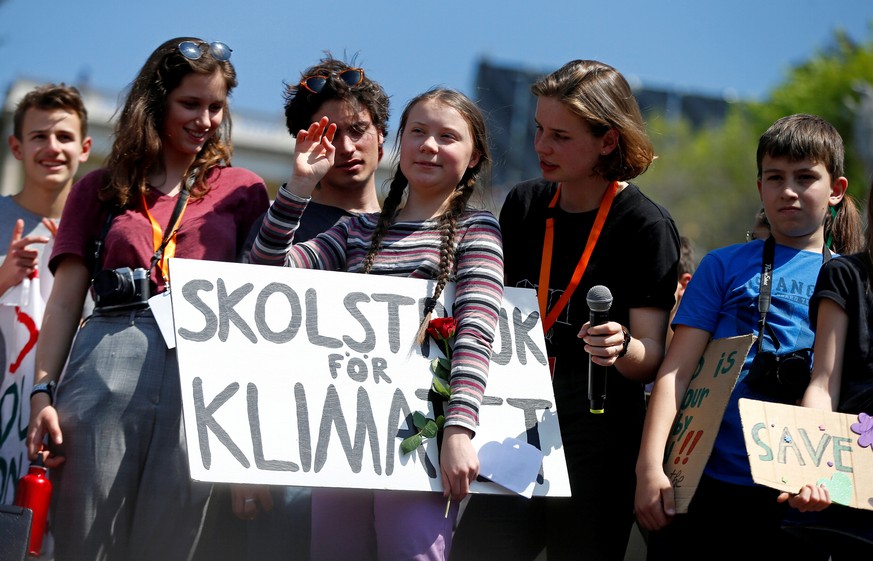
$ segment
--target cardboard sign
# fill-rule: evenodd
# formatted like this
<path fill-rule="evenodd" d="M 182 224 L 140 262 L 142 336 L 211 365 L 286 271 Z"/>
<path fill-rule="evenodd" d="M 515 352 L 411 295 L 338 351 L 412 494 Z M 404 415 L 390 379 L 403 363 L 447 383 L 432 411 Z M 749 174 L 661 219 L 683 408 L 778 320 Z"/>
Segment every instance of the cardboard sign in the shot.
<path fill-rule="evenodd" d="M 696 490 L 715 441 L 724 411 L 755 336 L 749 335 L 711 340 L 700 360 L 681 402 L 666 449 L 664 469 L 674 488 L 676 512 L 685 513 Z"/>
<path fill-rule="evenodd" d="M 204 481 L 335 487 L 435 491 L 442 490 L 435 439 L 409 454 L 399 452 L 401 439 L 414 433 L 410 415 L 418 410 L 433 418 L 427 395 L 432 379 L 430 360 L 442 355 L 431 339 L 424 346 L 415 343 L 424 298 L 432 293 L 433 281 L 405 278 L 178 259 L 171 259 L 172 301 L 191 477 Z M 535 292 L 528 289 L 506 289 L 495 339 L 485 398 L 480 410 L 480 425 L 473 442 L 477 450 L 491 442 L 501 443 L 509 436 L 539 447 L 545 456 L 535 476 L 534 495 L 569 496 L 570 491 Z M 454 286 L 448 285 L 434 316 L 450 315 Z M 511 492 L 491 482 L 474 482 L 472 492 L 497 493 Z"/>
<path fill-rule="evenodd" d="M 824 484 L 828 489 L 832 502 L 860 509 L 873 510 L 873 418 L 865 414 L 852 415 L 741 398 L 739 402 L 742 425 L 754 482 L 779 490 L 795 493 L 805 484 Z"/>

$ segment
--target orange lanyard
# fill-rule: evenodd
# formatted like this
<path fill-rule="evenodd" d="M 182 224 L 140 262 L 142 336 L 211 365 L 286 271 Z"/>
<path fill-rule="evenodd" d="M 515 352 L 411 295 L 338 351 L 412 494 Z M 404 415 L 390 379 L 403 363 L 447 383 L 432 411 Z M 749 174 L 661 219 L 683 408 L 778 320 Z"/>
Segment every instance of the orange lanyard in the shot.
<path fill-rule="evenodd" d="M 168 283 L 168 259 L 175 255 L 176 239 L 176 234 L 187 204 L 187 193 L 181 191 L 178 197 L 185 197 L 181 204 L 181 208 L 173 224 L 169 224 L 166 237 L 159 224 L 153 217 L 149 211 L 145 195 L 141 192 L 141 198 L 144 211 L 150 221 L 152 228 L 153 245 L 155 252 L 152 261 L 157 264 L 158 271 L 165 283 Z"/>
<path fill-rule="evenodd" d="M 604 225 L 612 203 L 618 191 L 618 181 L 613 181 L 608 187 L 603 196 L 602 200 L 583 252 L 567 287 L 551 310 L 547 309 L 554 233 L 554 220 L 551 215 L 547 219 L 538 289 L 538 301 L 541 315 L 544 315 L 543 326 L 545 334 L 549 331 L 559 315 L 569 301 L 573 293 L 577 287 L 587 267 L 588 262 Z M 554 209 L 559 199 L 561 186 L 560 183 L 549 205 L 549 209 Z"/>

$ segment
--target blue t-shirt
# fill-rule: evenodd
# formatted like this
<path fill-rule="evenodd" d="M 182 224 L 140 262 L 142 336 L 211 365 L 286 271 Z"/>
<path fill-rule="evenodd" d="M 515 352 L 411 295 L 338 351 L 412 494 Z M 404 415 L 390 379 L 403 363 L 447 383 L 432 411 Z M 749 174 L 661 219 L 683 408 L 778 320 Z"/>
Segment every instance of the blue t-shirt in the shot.
<path fill-rule="evenodd" d="M 757 333 L 759 318 L 758 301 L 764 241 L 759 240 L 711 251 L 704 257 L 689 283 L 672 325 L 685 325 L 710 332 L 714 339 Z M 814 335 L 809 323 L 808 308 L 822 261 L 822 252 L 802 251 L 776 244 L 771 302 L 767 317 L 768 328 L 762 349 L 780 355 L 813 346 Z M 738 400 L 743 397 L 772 401 L 768 396 L 754 390 L 745 383 L 746 374 L 757 352 L 757 341 L 752 346 L 726 408 L 716 441 L 705 472 L 716 479 L 736 484 L 753 485 L 738 409 Z"/>

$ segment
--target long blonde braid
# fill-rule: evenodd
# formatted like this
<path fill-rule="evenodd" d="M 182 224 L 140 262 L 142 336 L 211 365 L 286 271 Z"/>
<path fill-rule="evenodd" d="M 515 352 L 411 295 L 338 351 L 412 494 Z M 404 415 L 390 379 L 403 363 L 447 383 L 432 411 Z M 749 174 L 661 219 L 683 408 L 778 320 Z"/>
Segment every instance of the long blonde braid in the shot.
<path fill-rule="evenodd" d="M 439 227 L 441 234 L 439 272 L 433 294 L 425 300 L 422 319 L 418 331 L 416 340 L 418 344 L 423 344 L 427 329 L 437 302 L 453 273 L 455 268 L 457 245 L 455 240 L 458 220 L 464 212 L 473 193 L 476 182 L 475 176 L 471 176 L 454 190 L 447 201 L 447 209 L 439 218 Z"/>

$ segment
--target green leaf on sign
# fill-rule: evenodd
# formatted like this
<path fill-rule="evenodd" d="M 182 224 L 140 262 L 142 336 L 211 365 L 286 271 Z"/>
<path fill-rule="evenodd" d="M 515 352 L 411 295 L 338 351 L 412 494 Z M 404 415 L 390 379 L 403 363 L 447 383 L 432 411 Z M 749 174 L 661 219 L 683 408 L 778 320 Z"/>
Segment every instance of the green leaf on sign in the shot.
<path fill-rule="evenodd" d="M 420 433 L 419 433 L 406 438 L 401 442 L 400 448 L 402 453 L 407 454 L 413 451 L 419 447 L 422 443 L 423 439 Z"/>
<path fill-rule="evenodd" d="M 422 412 L 417 411 L 413 413 L 413 424 L 419 431 L 423 429 L 426 425 L 429 420 L 425 416 Z"/>
<path fill-rule="evenodd" d="M 435 376 L 432 383 L 433 388 L 435 392 L 447 399 L 451 397 L 450 389 L 447 382 L 443 379 Z"/>
<path fill-rule="evenodd" d="M 432 420 L 428 420 L 426 426 L 422 429 L 420 433 L 423 438 L 433 438 L 437 435 L 438 429 L 438 425 Z"/>
<path fill-rule="evenodd" d="M 447 374 L 441 377 L 449 377 L 447 376 L 451 371 L 451 360 L 446 358 L 440 358 L 436 360 L 438 360 L 439 364 L 439 370 L 441 374 Z"/>

